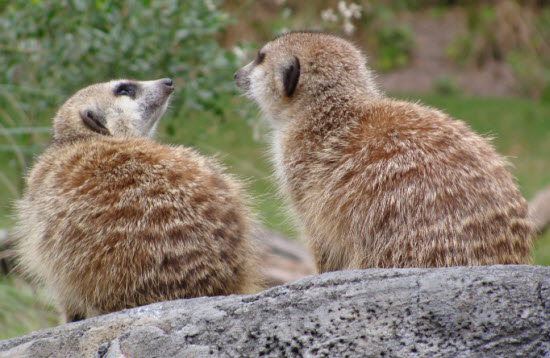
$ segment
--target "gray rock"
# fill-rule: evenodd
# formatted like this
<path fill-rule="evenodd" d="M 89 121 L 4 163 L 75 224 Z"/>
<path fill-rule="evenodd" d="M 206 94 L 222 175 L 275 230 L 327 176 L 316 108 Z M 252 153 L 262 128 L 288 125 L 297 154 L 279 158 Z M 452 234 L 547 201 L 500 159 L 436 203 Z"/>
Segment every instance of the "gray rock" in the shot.
<path fill-rule="evenodd" d="M 550 268 L 527 266 L 491 266 L 487 267 L 459 267 L 440 269 L 377 269 L 337 272 L 308 277 L 294 283 L 278 286 L 255 295 L 201 298 L 158 303 L 40 331 L 21 337 L 0 342 L 0 357 L 254 357 L 259 356 L 282 357 L 541 357 L 550 355 Z"/>

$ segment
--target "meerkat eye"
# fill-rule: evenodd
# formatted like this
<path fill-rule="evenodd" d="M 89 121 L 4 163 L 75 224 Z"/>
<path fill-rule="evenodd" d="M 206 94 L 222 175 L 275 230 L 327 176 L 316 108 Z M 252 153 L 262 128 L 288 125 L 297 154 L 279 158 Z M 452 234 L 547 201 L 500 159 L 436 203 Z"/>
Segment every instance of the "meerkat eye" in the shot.
<path fill-rule="evenodd" d="M 257 57 L 255 61 L 256 63 L 256 65 L 258 65 L 262 63 L 265 57 L 265 53 L 259 51 Z"/>
<path fill-rule="evenodd" d="M 118 85 L 115 90 L 115 95 L 118 96 L 128 96 L 132 98 L 135 98 L 136 92 L 136 85 L 129 83 L 123 83 L 119 85 Z"/>

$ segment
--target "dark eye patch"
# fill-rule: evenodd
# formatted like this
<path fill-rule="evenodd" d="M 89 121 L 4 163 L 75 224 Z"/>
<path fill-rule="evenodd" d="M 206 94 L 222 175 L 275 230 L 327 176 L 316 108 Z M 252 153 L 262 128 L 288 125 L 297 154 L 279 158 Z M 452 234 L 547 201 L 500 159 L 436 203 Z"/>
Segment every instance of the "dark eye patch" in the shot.
<path fill-rule="evenodd" d="M 137 86 L 135 84 L 131 83 L 120 83 L 115 89 L 114 94 L 117 96 L 128 96 L 132 98 L 135 98 L 137 90 Z"/>
<path fill-rule="evenodd" d="M 258 65 L 262 63 L 265 57 L 265 53 L 259 51 L 256 59 L 255 60 L 256 65 Z"/>

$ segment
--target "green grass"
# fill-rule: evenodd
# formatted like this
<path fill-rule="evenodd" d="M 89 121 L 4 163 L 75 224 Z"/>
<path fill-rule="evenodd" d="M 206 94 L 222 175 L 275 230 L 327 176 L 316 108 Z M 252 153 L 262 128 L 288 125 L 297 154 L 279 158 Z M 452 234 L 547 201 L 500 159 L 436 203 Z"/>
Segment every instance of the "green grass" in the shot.
<path fill-rule="evenodd" d="M 18 103 L 14 96 L 0 85 L 0 228 L 9 227 L 13 222 L 10 213 L 14 200 L 21 195 L 24 185 L 22 178 L 33 160 L 33 155 L 43 149 L 48 141 L 50 129 L 49 116 L 37 121 L 32 120 L 27 114 L 22 105 Z"/>
<path fill-rule="evenodd" d="M 10 277 L 0 277 L 0 340 L 9 338 L 31 332 L 42 328 L 54 326 L 59 323 L 59 316 L 56 312 L 43 292 L 33 290 L 27 283 L 19 279 Z"/>
<path fill-rule="evenodd" d="M 230 172 L 245 180 L 255 209 L 261 222 L 273 229 L 292 237 L 297 236 L 281 200 L 277 195 L 277 191 L 268 157 L 265 132 L 265 127 L 259 126 L 260 140 L 254 139 L 254 126 L 260 123 L 257 109 L 244 98 L 237 96 L 227 96 L 220 99 L 226 108 L 225 113 L 196 112 L 184 117 L 181 108 L 171 108 L 159 126 L 158 139 L 163 142 L 193 146 L 206 155 L 217 155 Z M 512 172 L 516 176 L 521 191 L 528 199 L 550 182 L 550 105 L 530 100 L 509 98 L 463 98 L 459 96 L 425 95 L 421 96 L 407 95 L 402 97 L 421 101 L 426 104 L 439 108 L 459 119 L 465 120 L 479 133 L 495 137 L 494 143 L 498 151 L 507 156 L 513 165 Z M 0 339 L 21 335 L 36 329 L 56 325 L 58 316 L 43 295 L 35 293 L 21 279 L 3 278 L 0 282 Z M 20 176 L 22 172 L 15 148 L 0 151 L 0 169 L 19 191 L 22 187 Z M 49 139 L 46 135 L 11 134 L 13 141 L 19 143 L 28 163 L 32 163 L 32 152 L 46 144 Z M 550 265 L 550 232 L 538 239 L 534 255 L 536 264 Z M 11 192 L 7 186 L 0 184 L 0 198 L 3 204 L 0 208 L 0 225 L 10 225 L 12 220 L 6 216 L 10 211 L 8 203 L 17 194 Z M 13 121 L 9 123 L 0 116 L 0 124 L 7 128 L 26 126 L 25 121 Z M 52 110 L 40 120 L 32 123 L 33 126 L 46 126 L 53 114 Z M 0 149 L 10 144 L 5 135 L 0 135 Z"/>

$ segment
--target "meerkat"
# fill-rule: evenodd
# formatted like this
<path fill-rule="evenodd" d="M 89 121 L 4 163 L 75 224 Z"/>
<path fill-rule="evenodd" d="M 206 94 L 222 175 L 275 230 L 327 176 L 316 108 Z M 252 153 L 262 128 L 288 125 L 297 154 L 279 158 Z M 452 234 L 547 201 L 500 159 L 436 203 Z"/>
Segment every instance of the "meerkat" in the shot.
<path fill-rule="evenodd" d="M 262 47 L 254 61 L 234 73 L 236 84 L 258 105 L 272 128 L 272 155 L 276 174 L 303 229 L 303 233 L 310 246 L 320 272 L 378 267 L 437 267 L 467 265 L 525 264 L 530 262 L 531 224 L 527 217 L 527 204 L 515 185 L 507 168 L 507 162 L 495 152 L 489 141 L 476 134 L 465 124 L 440 111 L 423 105 L 385 97 L 377 87 L 362 52 L 347 40 L 331 34 L 309 32 L 295 32 L 280 36 Z"/>
<path fill-rule="evenodd" d="M 151 137 L 174 89 L 171 79 L 152 81 L 119 80 L 92 85 L 79 91 L 63 104 L 54 118 L 54 132 L 51 146 L 40 156 L 27 179 L 26 193 L 17 204 L 17 250 L 21 271 L 50 288 L 68 322 L 160 301 L 192 297 L 249 293 L 257 287 L 254 265 L 255 249 L 249 237 L 250 220 L 239 181 L 224 172 L 217 162 L 183 146 L 167 146 L 154 141 Z"/>

